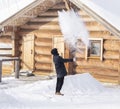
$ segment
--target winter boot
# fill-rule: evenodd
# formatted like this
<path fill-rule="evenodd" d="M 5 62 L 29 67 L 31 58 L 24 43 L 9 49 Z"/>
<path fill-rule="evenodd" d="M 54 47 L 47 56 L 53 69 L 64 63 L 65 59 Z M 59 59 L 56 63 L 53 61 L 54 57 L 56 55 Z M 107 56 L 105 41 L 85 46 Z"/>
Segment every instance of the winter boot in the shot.
<path fill-rule="evenodd" d="M 56 92 L 55 95 L 59 95 L 63 96 L 65 94 L 59 93 L 61 92 Z"/>

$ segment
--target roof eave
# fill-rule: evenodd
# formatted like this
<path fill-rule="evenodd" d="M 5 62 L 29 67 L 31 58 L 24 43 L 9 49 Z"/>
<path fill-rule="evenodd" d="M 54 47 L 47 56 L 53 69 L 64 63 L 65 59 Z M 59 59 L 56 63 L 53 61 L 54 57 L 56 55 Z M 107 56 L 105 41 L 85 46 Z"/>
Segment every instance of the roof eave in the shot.
<path fill-rule="evenodd" d="M 92 10 L 86 5 L 81 2 L 80 0 L 68 0 L 70 1 L 74 4 L 79 8 L 83 10 L 91 16 L 97 20 L 95 21 L 97 21 L 103 25 L 113 34 L 119 37 L 120 37 L 120 33 L 119 29 L 118 29 L 114 26 L 111 24 L 106 20 L 100 16 Z"/>
<path fill-rule="evenodd" d="M 24 24 L 32 18 L 35 17 L 41 13 L 44 12 L 51 7 L 57 3 L 58 3 L 62 0 L 37 0 L 35 1 L 29 5 L 18 12 L 4 21 L 0 23 L 0 28 L 1 28 L 7 25 L 17 26 L 22 25 Z"/>

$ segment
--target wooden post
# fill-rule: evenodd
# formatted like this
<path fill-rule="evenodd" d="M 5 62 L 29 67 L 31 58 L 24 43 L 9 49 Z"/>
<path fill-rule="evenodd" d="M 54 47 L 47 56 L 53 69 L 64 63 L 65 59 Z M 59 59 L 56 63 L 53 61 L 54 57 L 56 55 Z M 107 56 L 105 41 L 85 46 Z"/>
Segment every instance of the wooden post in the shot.
<path fill-rule="evenodd" d="M 2 80 L 2 60 L 0 60 L 0 83 Z"/>
<path fill-rule="evenodd" d="M 19 73 L 20 67 L 19 69 L 20 61 L 21 60 L 15 60 L 15 78 L 19 78 Z"/>
<path fill-rule="evenodd" d="M 120 84 L 120 48 L 119 51 L 119 59 L 118 63 L 119 61 L 118 65 L 119 63 L 118 68 L 118 75 L 119 73 L 118 82 L 119 86 Z M 119 48 L 120 46 L 120 41 L 118 42 L 119 44 Z"/>

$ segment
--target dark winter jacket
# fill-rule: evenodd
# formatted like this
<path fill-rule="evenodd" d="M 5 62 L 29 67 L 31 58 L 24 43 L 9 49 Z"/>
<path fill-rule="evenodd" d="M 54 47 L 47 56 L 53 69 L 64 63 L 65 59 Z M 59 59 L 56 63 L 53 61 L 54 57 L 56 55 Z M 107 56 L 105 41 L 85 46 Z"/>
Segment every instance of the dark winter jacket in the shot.
<path fill-rule="evenodd" d="M 67 75 L 67 73 L 64 63 L 67 62 L 73 62 L 73 59 L 63 59 L 61 56 L 57 55 L 53 55 L 53 62 L 54 62 L 57 75 L 58 78 L 65 77 L 63 76 Z"/>

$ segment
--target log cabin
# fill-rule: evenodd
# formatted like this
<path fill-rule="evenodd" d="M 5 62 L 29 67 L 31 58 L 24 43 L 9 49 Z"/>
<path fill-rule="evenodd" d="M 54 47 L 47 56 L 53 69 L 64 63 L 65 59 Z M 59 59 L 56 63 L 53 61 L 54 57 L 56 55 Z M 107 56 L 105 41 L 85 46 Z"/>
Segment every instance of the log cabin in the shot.
<path fill-rule="evenodd" d="M 19 57 L 21 61 L 20 67 L 21 71 L 30 71 L 36 75 L 50 75 L 55 74 L 51 53 L 50 54 L 51 49 L 55 47 L 58 48 L 60 54 L 65 58 L 69 58 L 73 57 L 70 51 L 69 47 L 65 42 L 62 34 L 60 28 L 58 20 L 58 11 L 64 10 L 68 10 L 72 8 L 78 11 L 90 34 L 90 42 L 97 47 L 97 53 L 92 53 L 92 48 L 88 49 L 87 47 L 80 48 L 84 52 L 82 53 L 76 52 L 75 54 L 77 61 L 73 63 L 66 64 L 67 69 L 69 74 L 89 73 L 95 77 L 98 80 L 102 82 L 116 83 L 120 83 L 120 43 L 119 39 L 120 35 L 120 31 L 115 27 L 108 22 L 97 13 L 79 0 L 36 0 L 10 17 L 1 22 L 0 23 L 0 30 L 1 28 L 0 37 L 0 42 L 9 43 L 13 46 L 12 47 L 0 48 L 1 53 L 5 51 L 10 51 L 10 54 L 4 53 L 4 57 L 10 56 L 11 57 Z M 7 74 L 15 69 L 13 64 L 8 66 L 3 66 L 3 74 Z M 78 48 L 80 41 L 78 39 Z M 0 56 L 3 56 L 2 54 Z"/>

